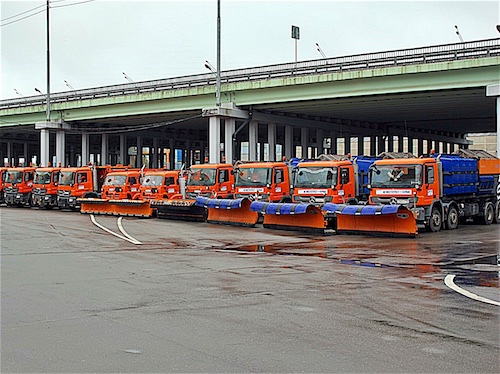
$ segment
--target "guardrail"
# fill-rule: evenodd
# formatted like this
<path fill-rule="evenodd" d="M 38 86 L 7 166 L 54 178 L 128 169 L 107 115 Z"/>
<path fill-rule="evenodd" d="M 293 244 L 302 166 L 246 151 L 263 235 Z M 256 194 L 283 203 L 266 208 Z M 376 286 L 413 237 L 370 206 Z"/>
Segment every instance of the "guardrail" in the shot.
<path fill-rule="evenodd" d="M 309 75 L 397 66 L 402 66 L 459 60 L 474 59 L 500 55 L 500 38 L 440 45 L 410 49 L 406 49 L 312 60 L 293 63 L 287 63 L 248 68 L 221 71 L 221 84 L 232 83 Z M 51 104 L 55 103 L 79 100 L 118 96 L 141 93 L 189 88 L 216 84 L 216 78 L 214 73 L 205 73 L 164 79 L 115 85 L 53 93 L 51 93 Z M 46 98 L 41 95 L 29 97 L 10 99 L 0 101 L 0 109 L 46 104 Z"/>

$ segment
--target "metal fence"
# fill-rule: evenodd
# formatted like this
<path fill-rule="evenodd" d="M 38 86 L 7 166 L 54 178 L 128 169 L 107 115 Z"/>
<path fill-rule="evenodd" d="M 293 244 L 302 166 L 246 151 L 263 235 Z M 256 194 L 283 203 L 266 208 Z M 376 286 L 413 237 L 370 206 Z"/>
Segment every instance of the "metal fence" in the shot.
<path fill-rule="evenodd" d="M 500 56 L 500 38 L 449 44 L 417 48 L 354 55 L 272 65 L 223 71 L 221 73 L 221 84 L 233 83 L 321 74 L 390 67 L 472 59 L 496 56 Z M 68 91 L 55 93 L 51 93 L 51 103 L 55 103 L 115 96 L 190 88 L 216 84 L 216 77 L 214 73 L 200 74 L 155 80 Z M 43 95 L 34 96 L 4 100 L 0 100 L 0 109 L 4 109 L 27 106 L 42 105 L 47 101 Z"/>

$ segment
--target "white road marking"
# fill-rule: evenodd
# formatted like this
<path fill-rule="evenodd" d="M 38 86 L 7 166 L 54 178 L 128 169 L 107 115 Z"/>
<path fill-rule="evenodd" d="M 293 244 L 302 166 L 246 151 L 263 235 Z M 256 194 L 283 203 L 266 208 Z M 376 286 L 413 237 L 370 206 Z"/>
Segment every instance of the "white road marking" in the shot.
<path fill-rule="evenodd" d="M 133 244 L 142 244 L 142 243 L 128 234 L 125 230 L 122 224 L 122 219 L 124 218 L 120 216 L 118 219 L 117 224 L 119 229 L 123 235 L 131 240 L 137 242 Z"/>
<path fill-rule="evenodd" d="M 475 300 L 495 305 L 500 306 L 500 302 L 495 301 L 475 294 L 464 289 L 456 285 L 454 282 L 455 275 L 449 274 L 445 277 L 444 281 L 447 286 L 453 290 L 465 296 Z"/>
<path fill-rule="evenodd" d="M 131 239 L 129 238 L 116 233 L 99 224 L 95 219 L 94 215 L 92 214 L 90 214 L 91 221 L 98 227 L 107 232 L 121 239 L 128 241 L 133 244 L 142 244 L 142 243 L 134 239 Z"/>

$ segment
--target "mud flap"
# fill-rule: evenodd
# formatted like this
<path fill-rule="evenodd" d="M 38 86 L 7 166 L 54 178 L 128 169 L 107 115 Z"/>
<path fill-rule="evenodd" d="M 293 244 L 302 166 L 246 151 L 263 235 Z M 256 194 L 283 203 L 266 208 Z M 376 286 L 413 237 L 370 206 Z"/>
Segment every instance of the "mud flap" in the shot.
<path fill-rule="evenodd" d="M 196 205 L 206 208 L 208 212 L 207 222 L 241 226 L 246 226 L 253 227 L 256 225 L 258 218 L 258 213 L 250 210 L 251 201 L 247 198 L 231 199 L 218 199 L 203 197 L 199 196 L 196 200 Z"/>
<path fill-rule="evenodd" d="M 282 203 L 272 203 L 256 201 L 251 203 L 250 210 L 264 214 L 263 226 L 267 228 L 287 230 L 298 231 L 304 231 L 314 233 L 325 233 L 326 226 L 325 219 L 320 209 L 312 204 Z"/>
<path fill-rule="evenodd" d="M 416 237 L 418 230 L 416 220 L 412 212 L 406 207 L 402 205 L 349 205 L 328 203 L 323 206 L 322 210 L 327 213 L 334 213 L 337 217 L 337 233 L 360 233 L 377 234 L 393 236 L 401 236 Z"/>
<path fill-rule="evenodd" d="M 151 200 L 150 205 L 152 209 L 156 209 L 158 218 L 202 222 L 206 220 L 206 208 L 194 205 L 195 201 L 194 199 L 166 199 L 164 200 Z"/>

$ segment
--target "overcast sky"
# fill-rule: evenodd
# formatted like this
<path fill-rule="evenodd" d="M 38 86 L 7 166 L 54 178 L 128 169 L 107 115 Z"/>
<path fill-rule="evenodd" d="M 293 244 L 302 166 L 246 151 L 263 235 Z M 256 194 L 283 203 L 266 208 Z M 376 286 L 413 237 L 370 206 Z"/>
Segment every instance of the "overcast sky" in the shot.
<path fill-rule="evenodd" d="M 317 42 L 328 57 L 461 42 L 454 29 L 456 24 L 463 39 L 469 41 L 500 37 L 496 27 L 500 22 L 500 1 L 332 1 L 256 1 L 221 0 L 221 69 L 224 70 L 295 61 L 295 45 L 291 35 L 291 25 L 299 26 L 298 61 L 322 58 L 316 47 Z M 64 80 L 76 89 L 127 83 L 123 71 L 135 82 L 208 72 L 204 67 L 205 59 L 216 65 L 216 24 L 217 0 L 189 1 L 155 1 L 51 0 L 50 20 L 51 92 L 69 91 Z M 45 0 L 31 1 L 1 1 L 1 99 L 18 97 L 16 90 L 23 96 L 36 96 L 35 87 L 46 93 L 46 25 Z"/>

